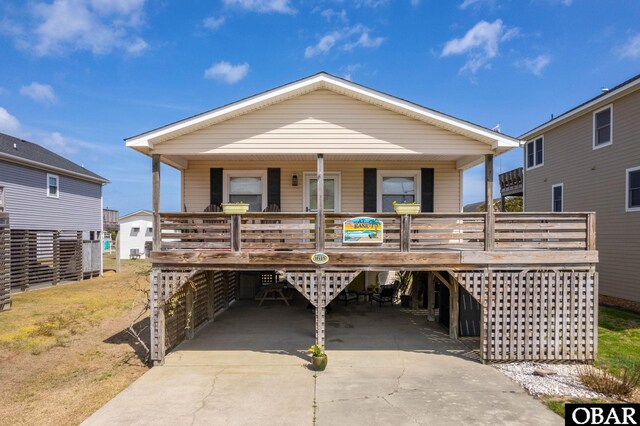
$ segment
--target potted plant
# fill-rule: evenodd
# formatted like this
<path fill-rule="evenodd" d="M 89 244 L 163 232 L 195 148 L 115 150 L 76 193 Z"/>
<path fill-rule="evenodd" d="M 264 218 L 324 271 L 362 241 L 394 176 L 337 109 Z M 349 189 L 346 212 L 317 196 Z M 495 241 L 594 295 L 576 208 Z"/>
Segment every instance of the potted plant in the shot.
<path fill-rule="evenodd" d="M 221 204 L 224 214 L 239 214 L 241 215 L 247 213 L 250 205 L 241 201 L 242 202 L 230 203 L 223 203 Z"/>
<path fill-rule="evenodd" d="M 316 371 L 324 371 L 327 365 L 328 359 L 327 354 L 325 353 L 320 345 L 314 344 L 309 349 L 310 354 L 311 352 L 312 358 L 312 363 Z"/>
<path fill-rule="evenodd" d="M 398 203 L 394 201 L 393 204 L 395 210 L 397 214 L 402 215 L 411 215 L 419 213 L 420 209 L 420 204 L 416 202 L 412 202 Z"/>

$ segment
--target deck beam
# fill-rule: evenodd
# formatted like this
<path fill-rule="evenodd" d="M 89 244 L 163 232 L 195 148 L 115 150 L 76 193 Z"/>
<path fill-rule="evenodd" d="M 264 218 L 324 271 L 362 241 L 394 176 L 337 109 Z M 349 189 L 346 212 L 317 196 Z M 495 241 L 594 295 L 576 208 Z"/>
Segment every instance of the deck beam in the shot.
<path fill-rule="evenodd" d="M 587 267 L 592 266 L 598 262 L 598 251 L 539 251 L 498 251 L 488 252 L 482 251 L 410 252 L 338 252 L 326 251 L 330 261 L 323 267 L 332 269 L 383 270 L 441 270 L 445 269 L 497 267 L 510 268 L 550 268 L 569 265 Z M 161 267 L 173 266 L 180 267 L 211 267 L 228 270 L 261 270 L 261 268 L 273 269 L 274 265 L 281 269 L 300 270 L 316 270 L 317 266 L 310 261 L 311 252 L 301 252 L 247 251 L 239 252 L 208 250 L 173 250 L 151 252 L 151 260 L 154 266 Z"/>

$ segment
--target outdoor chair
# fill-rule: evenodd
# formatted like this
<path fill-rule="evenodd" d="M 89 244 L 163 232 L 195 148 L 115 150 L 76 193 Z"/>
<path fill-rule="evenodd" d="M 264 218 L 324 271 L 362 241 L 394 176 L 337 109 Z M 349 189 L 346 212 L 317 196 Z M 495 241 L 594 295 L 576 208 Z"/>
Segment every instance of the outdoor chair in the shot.
<path fill-rule="evenodd" d="M 337 298 L 338 302 L 342 301 L 346 306 L 351 301 L 357 301 L 358 297 L 358 294 L 354 292 L 351 292 L 346 288 L 338 294 Z"/>
<path fill-rule="evenodd" d="M 395 291 L 393 286 L 381 286 L 379 292 L 375 293 L 371 296 L 371 300 L 379 303 L 380 308 L 383 304 L 388 303 L 393 304 Z"/>

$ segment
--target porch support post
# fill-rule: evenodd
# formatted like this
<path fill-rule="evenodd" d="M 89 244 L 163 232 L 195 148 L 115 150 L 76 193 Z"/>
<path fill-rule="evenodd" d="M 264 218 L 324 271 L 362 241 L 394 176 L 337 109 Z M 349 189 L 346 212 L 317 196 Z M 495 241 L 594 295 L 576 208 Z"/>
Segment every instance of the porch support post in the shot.
<path fill-rule="evenodd" d="M 160 218 L 159 214 L 160 210 L 160 154 L 152 154 L 152 201 L 153 221 L 152 228 L 153 226 L 152 249 L 154 251 L 161 251 L 161 241 Z"/>
<path fill-rule="evenodd" d="M 231 217 L 231 245 L 232 251 L 237 252 L 241 252 L 241 215 L 233 214 Z"/>
<path fill-rule="evenodd" d="M 401 252 L 409 252 L 410 250 L 411 221 L 411 215 L 406 214 L 401 217 L 401 238 L 400 242 L 401 248 Z"/>
<path fill-rule="evenodd" d="M 431 272 L 427 272 L 427 301 L 428 305 L 427 310 L 427 320 L 431 322 L 435 321 L 435 275 Z"/>
<path fill-rule="evenodd" d="M 324 219 L 324 161 L 323 154 L 317 154 L 317 213 L 315 234 L 316 242 L 316 252 L 324 252 L 325 248 Z"/>
<path fill-rule="evenodd" d="M 452 276 L 449 280 L 450 286 L 450 310 L 449 333 L 451 339 L 458 339 L 459 315 L 459 284 Z"/>
<path fill-rule="evenodd" d="M 318 269 L 316 272 L 316 307 L 315 311 L 316 321 L 316 344 L 325 349 L 325 290 L 325 273 L 323 269 Z"/>
<path fill-rule="evenodd" d="M 491 252 L 494 248 L 495 215 L 493 209 L 493 166 L 494 154 L 487 154 L 485 157 L 485 207 L 487 215 L 486 214 L 485 233 L 485 250 Z"/>

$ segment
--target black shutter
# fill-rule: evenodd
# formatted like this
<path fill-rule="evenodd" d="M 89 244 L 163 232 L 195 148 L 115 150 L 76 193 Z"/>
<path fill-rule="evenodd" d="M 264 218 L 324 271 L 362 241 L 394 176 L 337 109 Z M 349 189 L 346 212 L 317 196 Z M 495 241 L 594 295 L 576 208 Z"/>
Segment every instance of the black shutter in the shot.
<path fill-rule="evenodd" d="M 363 212 L 377 212 L 377 168 L 364 168 L 363 173 Z"/>
<path fill-rule="evenodd" d="M 434 168 L 421 168 L 421 212 L 434 212 Z"/>
<path fill-rule="evenodd" d="M 219 206 L 223 201 L 223 168 L 210 168 L 210 204 Z"/>
<path fill-rule="evenodd" d="M 274 204 L 281 208 L 281 168 L 267 168 L 267 206 Z"/>

